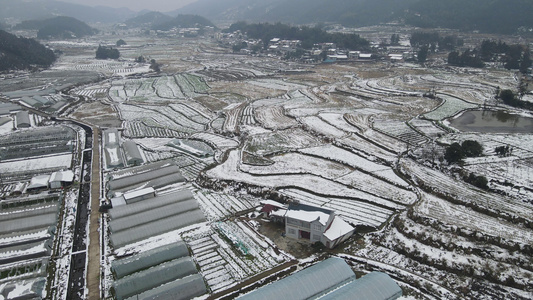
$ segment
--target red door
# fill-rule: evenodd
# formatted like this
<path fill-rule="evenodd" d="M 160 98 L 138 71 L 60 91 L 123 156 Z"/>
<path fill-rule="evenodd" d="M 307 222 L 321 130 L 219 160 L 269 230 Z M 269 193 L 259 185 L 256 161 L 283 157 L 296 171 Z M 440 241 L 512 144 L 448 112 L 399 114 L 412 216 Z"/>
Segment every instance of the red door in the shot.
<path fill-rule="evenodd" d="M 301 238 L 310 239 L 310 232 L 308 232 L 300 230 L 299 233 L 300 231 L 300 236 Z"/>

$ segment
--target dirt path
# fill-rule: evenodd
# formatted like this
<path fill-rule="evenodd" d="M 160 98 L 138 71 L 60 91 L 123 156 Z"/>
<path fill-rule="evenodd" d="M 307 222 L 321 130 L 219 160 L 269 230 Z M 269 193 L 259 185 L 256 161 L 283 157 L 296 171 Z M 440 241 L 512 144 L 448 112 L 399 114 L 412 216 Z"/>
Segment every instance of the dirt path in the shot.
<path fill-rule="evenodd" d="M 100 193 L 100 164 L 99 141 L 99 130 L 95 127 L 93 127 L 93 155 L 91 181 L 91 203 L 89 234 L 88 263 L 87 277 L 88 299 L 101 299 L 100 286 L 100 238 L 98 228 L 100 215 L 99 211 Z"/>

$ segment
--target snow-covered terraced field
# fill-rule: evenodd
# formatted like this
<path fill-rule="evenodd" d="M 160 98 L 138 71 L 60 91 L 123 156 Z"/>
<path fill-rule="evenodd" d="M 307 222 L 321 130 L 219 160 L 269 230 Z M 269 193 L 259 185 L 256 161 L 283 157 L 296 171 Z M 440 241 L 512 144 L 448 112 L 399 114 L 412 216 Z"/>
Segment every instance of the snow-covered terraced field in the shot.
<path fill-rule="evenodd" d="M 438 107 L 433 111 L 423 115 L 426 119 L 437 121 L 452 117 L 456 115 L 463 110 L 477 108 L 478 105 L 470 103 L 460 99 L 446 95 L 438 94 L 438 97 L 442 98 L 444 102 Z"/>

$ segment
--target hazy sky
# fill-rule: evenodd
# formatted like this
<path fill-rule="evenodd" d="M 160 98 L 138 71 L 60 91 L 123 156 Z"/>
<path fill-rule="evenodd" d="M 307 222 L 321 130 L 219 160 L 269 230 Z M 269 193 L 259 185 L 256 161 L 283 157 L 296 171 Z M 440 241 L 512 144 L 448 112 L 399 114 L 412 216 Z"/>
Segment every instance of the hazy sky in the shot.
<path fill-rule="evenodd" d="M 166 12 L 175 10 L 187 4 L 197 1 L 198 0 L 60 0 L 58 1 L 68 2 L 86 5 L 91 6 L 100 6 L 98 5 L 113 7 L 127 7 L 133 10 L 138 11 L 145 9 Z"/>

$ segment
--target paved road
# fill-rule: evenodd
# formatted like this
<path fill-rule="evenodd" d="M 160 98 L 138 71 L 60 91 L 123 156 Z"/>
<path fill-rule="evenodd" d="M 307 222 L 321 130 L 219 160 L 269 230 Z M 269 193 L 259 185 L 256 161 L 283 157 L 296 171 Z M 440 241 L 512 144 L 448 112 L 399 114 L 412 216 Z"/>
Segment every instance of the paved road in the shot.
<path fill-rule="evenodd" d="M 93 134 L 87 137 L 87 149 L 83 152 L 82 173 L 81 183 L 76 212 L 76 221 L 74 229 L 74 238 L 72 250 L 70 273 L 67 291 L 67 299 L 101 299 L 100 288 L 100 238 L 98 229 L 99 223 L 100 176 L 99 133 L 97 129 L 90 130 L 86 128 L 87 134 Z M 84 294 L 86 286 L 88 290 L 88 295 Z M 86 225 L 89 221 L 89 227 Z"/>
<path fill-rule="evenodd" d="M 87 253 L 87 234 L 86 229 L 89 216 L 89 207 L 91 188 L 90 178 L 91 166 L 92 150 L 84 150 L 83 155 L 82 168 L 81 173 L 83 177 L 81 183 L 76 211 L 76 220 L 74 230 L 74 236 L 72 250 L 69 280 L 67 290 L 67 299 L 84 299 L 85 287 L 85 280 Z"/>

